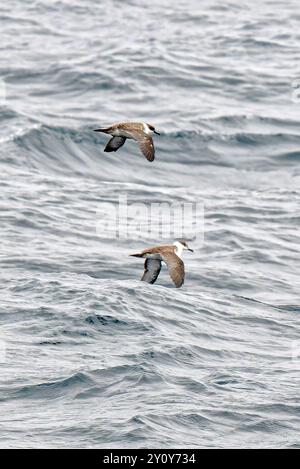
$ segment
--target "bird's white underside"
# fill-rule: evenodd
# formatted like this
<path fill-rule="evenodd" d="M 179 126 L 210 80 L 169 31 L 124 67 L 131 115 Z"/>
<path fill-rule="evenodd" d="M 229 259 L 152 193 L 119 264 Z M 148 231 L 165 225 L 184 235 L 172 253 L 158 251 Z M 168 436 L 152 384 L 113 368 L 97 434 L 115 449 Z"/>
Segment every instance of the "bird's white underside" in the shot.
<path fill-rule="evenodd" d="M 146 134 L 151 135 L 153 132 L 148 126 L 146 123 L 143 123 L 144 131 Z"/>
<path fill-rule="evenodd" d="M 181 258 L 182 252 L 185 248 L 180 242 L 176 241 L 173 243 L 176 248 L 175 252 L 177 256 Z"/>
<path fill-rule="evenodd" d="M 158 253 L 154 253 L 156 254 L 146 254 L 146 256 L 145 257 L 149 259 L 154 259 L 163 260 L 160 254 Z"/>
<path fill-rule="evenodd" d="M 112 136 L 117 137 L 124 137 L 128 139 L 133 139 L 132 135 L 130 135 L 132 134 L 123 130 L 121 130 L 117 128 L 117 129 L 114 130 L 111 134 Z"/>

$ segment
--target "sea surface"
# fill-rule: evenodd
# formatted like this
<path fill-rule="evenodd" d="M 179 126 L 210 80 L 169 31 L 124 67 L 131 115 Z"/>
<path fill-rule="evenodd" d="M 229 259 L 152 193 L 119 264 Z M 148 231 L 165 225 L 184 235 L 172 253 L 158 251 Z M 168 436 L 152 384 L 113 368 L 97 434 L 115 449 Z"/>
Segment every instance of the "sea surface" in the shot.
<path fill-rule="evenodd" d="M 298 0 L 277 1 L 157 0 L 67 0 L 14 0 L 0 3 L 0 405 L 0 447 L 5 448 L 300 448 L 300 89 L 300 8 Z M 186 281 L 181 289 L 174 288 L 164 267 L 155 286 L 140 282 L 144 262 L 128 255 L 150 245 L 173 242 L 173 237 L 155 236 L 136 226 L 124 235 L 128 221 L 118 220 L 120 232 L 114 230 L 120 199 L 145 208 L 161 202 L 203 206 L 203 229 L 187 235 L 193 253 L 185 253 Z M 103 152 L 108 137 L 92 130 L 117 121 L 144 121 L 153 124 L 162 135 L 155 136 L 156 160 L 151 164 L 142 157 L 135 143 L 129 141 L 116 153 Z M 153 214 L 151 224 L 166 226 Z"/>

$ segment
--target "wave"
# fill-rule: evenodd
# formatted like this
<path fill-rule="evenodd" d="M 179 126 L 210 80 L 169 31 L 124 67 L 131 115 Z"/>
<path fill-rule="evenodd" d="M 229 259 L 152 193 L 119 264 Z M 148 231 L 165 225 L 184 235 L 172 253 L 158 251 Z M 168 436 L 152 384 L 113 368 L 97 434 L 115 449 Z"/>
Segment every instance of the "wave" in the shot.
<path fill-rule="evenodd" d="M 151 165 L 140 155 L 137 145 L 133 142 L 127 141 L 126 146 L 116 153 L 106 155 L 103 150 L 108 139 L 93 132 L 93 126 L 76 128 L 54 127 L 41 125 L 37 128 L 32 128 L 20 135 L 15 136 L 14 143 L 26 157 L 28 167 L 52 174 L 74 176 L 86 176 L 109 181 L 117 180 L 122 182 L 149 183 L 156 185 L 162 181 L 170 181 L 169 172 L 180 173 L 184 177 L 187 172 L 194 171 L 195 178 L 203 166 L 225 168 L 236 168 L 256 171 L 269 170 L 286 165 L 298 164 L 299 158 L 298 148 L 300 143 L 300 135 L 293 133 L 259 133 L 235 131 L 223 134 L 217 132 L 188 130 L 162 133 L 161 137 L 155 139 L 156 153 L 156 161 Z M 230 121 L 233 126 L 237 118 L 230 117 Z M 256 146 L 255 155 L 251 150 L 252 146 Z M 286 147 L 290 147 L 290 152 L 286 152 Z"/>

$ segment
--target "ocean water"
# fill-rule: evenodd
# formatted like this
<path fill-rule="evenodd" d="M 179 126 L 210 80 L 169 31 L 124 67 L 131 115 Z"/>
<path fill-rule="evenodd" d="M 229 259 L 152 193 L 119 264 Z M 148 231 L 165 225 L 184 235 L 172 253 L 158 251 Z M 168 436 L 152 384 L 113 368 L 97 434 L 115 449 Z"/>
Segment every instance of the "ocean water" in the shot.
<path fill-rule="evenodd" d="M 0 3 L 1 40 L 0 69 L 0 197 L 1 203 L 0 290 L 0 446 L 12 448 L 125 448 L 300 447 L 300 328 L 299 273 L 300 129 L 299 56 L 300 6 L 296 0 L 279 1 L 155 0 L 52 1 L 48 0 L 16 1 Z M 201 203 L 204 207 L 204 235 L 189 240 L 194 252 L 185 254 L 186 280 L 182 289 L 174 289 L 165 268 L 154 286 L 139 282 L 143 263 L 128 254 L 167 240 L 133 231 L 126 237 L 116 237 L 112 228 L 120 194 L 131 203 Z M 131 141 L 113 155 L 103 152 L 107 137 L 91 130 L 123 119 L 153 123 L 162 135 L 155 136 L 156 158 L 150 165 Z"/>

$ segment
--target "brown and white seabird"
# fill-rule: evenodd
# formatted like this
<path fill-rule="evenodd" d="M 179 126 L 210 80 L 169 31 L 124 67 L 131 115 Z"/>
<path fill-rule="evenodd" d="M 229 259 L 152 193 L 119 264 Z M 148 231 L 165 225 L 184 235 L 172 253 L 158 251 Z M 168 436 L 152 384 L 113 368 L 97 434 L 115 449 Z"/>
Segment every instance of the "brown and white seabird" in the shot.
<path fill-rule="evenodd" d="M 107 152 L 117 151 L 120 147 L 124 145 L 126 139 L 131 139 L 136 140 L 138 144 L 141 151 L 148 161 L 152 162 L 155 157 L 155 151 L 153 142 L 151 134 L 155 133 L 160 135 L 155 129 L 152 125 L 145 123 L 127 122 L 125 123 L 116 123 L 106 128 L 95 129 L 94 132 L 102 132 L 111 135 L 112 137 L 107 144 L 104 151 Z"/>
<path fill-rule="evenodd" d="M 169 274 L 177 289 L 183 285 L 185 273 L 184 264 L 181 258 L 182 250 L 188 250 L 192 252 L 194 251 L 189 248 L 185 240 L 181 240 L 173 242 L 173 245 L 163 245 L 145 249 L 139 253 L 131 254 L 132 256 L 146 259 L 144 265 L 144 272 L 141 280 L 153 284 L 156 280 L 161 270 L 161 263 L 162 261 L 166 263 L 168 268 Z"/>

